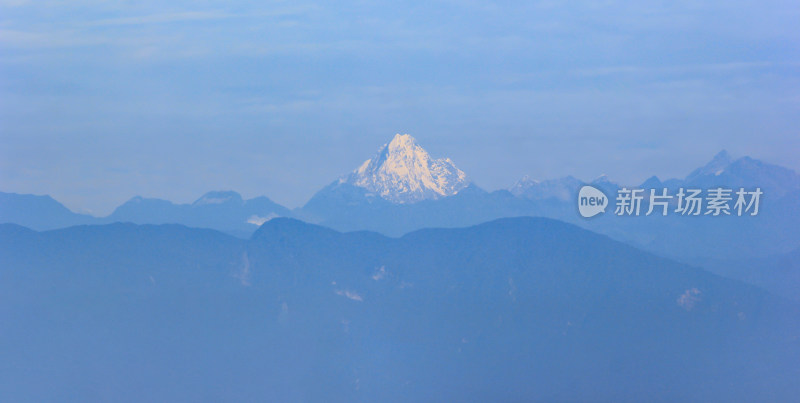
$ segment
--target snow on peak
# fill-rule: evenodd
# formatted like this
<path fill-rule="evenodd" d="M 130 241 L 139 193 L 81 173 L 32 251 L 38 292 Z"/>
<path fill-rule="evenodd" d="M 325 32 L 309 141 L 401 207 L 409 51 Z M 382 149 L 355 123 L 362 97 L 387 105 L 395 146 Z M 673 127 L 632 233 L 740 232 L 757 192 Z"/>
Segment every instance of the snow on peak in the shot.
<path fill-rule="evenodd" d="M 726 150 L 722 150 L 713 157 L 713 159 L 704 166 L 695 170 L 687 176 L 686 180 L 691 181 L 703 176 L 719 176 L 733 163 L 734 159 Z"/>
<path fill-rule="evenodd" d="M 423 148 L 418 145 L 413 137 L 407 134 L 397 134 L 390 142 L 382 147 L 374 157 L 366 161 L 342 181 L 369 190 L 394 203 L 412 203 L 427 199 L 434 199 L 454 195 L 469 185 L 466 174 L 455 166 L 449 158 L 433 159 Z"/>
<path fill-rule="evenodd" d="M 528 190 L 535 187 L 540 184 L 540 181 L 533 179 L 528 175 L 525 175 L 513 185 L 508 189 L 511 193 L 515 195 L 519 195 L 524 193 Z"/>
<path fill-rule="evenodd" d="M 517 183 L 518 184 L 539 184 L 540 182 L 541 181 L 532 178 L 528 175 L 524 175 Z"/>
<path fill-rule="evenodd" d="M 193 203 L 194 206 L 208 205 L 215 204 L 221 204 L 231 202 L 243 203 L 243 199 L 238 193 L 231 191 L 213 191 L 205 194 L 200 198 Z"/>
<path fill-rule="evenodd" d="M 246 220 L 246 223 L 251 224 L 258 226 L 260 226 L 264 224 L 264 223 L 280 216 L 274 213 L 271 213 L 266 216 L 252 215 Z"/>
<path fill-rule="evenodd" d="M 515 183 L 512 187 L 508 189 L 513 195 L 532 200 L 543 200 L 553 198 L 564 201 L 571 200 L 576 193 L 582 182 L 571 176 L 555 179 L 540 181 L 532 179 L 527 175 Z"/>

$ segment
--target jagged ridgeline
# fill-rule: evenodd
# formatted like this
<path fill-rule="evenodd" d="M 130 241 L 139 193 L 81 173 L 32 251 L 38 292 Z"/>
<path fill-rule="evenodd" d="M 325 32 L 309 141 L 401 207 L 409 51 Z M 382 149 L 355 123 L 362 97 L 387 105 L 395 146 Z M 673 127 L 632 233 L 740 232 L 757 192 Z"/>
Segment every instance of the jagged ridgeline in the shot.
<path fill-rule="evenodd" d="M 602 189 L 612 202 L 621 186 L 604 175 L 587 182 L 571 176 L 557 179 L 539 180 L 526 176 L 509 188 L 488 192 L 479 187 L 448 158 L 432 158 L 409 134 L 397 134 L 371 158 L 319 191 L 303 207 L 288 209 L 263 196 L 247 199 L 232 191 L 212 191 L 189 204 L 175 204 L 169 201 L 136 196 L 120 206 L 108 217 L 94 217 L 72 212 L 50 197 L 0 193 L 0 222 L 14 223 L 38 230 L 62 228 L 72 225 L 129 222 L 144 224 L 176 223 L 198 228 L 212 228 L 246 239 L 262 224 L 276 217 L 292 217 L 344 231 L 370 230 L 392 236 L 398 236 L 421 228 L 468 226 L 503 217 L 540 216 L 567 221 L 656 253 L 704 265 L 712 258 L 716 268 L 719 260 L 759 258 L 789 254 L 800 249 L 800 175 L 789 169 L 745 157 L 735 158 L 725 151 L 719 153 L 705 165 L 690 172 L 685 178 L 661 180 L 653 175 L 637 187 L 645 189 L 667 189 L 673 194 L 681 187 L 708 189 L 715 187 L 761 189 L 764 193 L 759 216 L 744 219 L 672 216 L 619 220 L 608 214 L 589 221 L 583 219 L 577 214 L 576 203 L 578 189 L 586 183 Z"/>

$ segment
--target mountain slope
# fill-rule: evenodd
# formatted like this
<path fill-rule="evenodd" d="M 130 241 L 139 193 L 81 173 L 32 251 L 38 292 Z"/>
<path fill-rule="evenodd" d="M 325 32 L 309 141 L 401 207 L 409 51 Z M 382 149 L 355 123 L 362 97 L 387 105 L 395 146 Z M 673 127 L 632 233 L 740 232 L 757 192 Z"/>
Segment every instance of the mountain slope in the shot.
<path fill-rule="evenodd" d="M 703 268 L 720 275 L 756 285 L 777 295 L 800 302 L 800 295 L 798 291 L 800 287 L 800 248 L 788 253 L 760 258 L 736 259 L 707 259 L 699 261 Z"/>
<path fill-rule="evenodd" d="M 393 203 L 368 192 L 366 189 L 344 183 L 335 183 L 318 192 L 302 209 L 296 211 L 296 216 L 306 221 L 323 225 L 342 231 L 369 230 L 392 236 L 398 236 L 424 227 L 457 227 L 475 224 L 502 217 L 511 217 L 536 214 L 537 208 L 531 201 L 515 197 L 506 191 L 487 192 L 473 184 L 468 186 L 452 196 L 406 204 Z"/>
<path fill-rule="evenodd" d="M 684 179 L 683 185 L 689 187 L 698 187 L 706 189 L 716 187 L 720 187 L 736 189 L 743 187 L 750 189 L 759 187 L 768 195 L 773 198 L 779 198 L 794 190 L 800 190 L 800 175 L 789 169 L 775 165 L 769 164 L 746 156 L 733 160 L 723 151 L 705 166 L 693 172 Z M 724 153 L 725 159 L 719 156 Z"/>
<path fill-rule="evenodd" d="M 78 214 L 73 212 L 49 196 L 43 196 L 0 192 L 0 223 L 13 223 L 39 230 L 47 230 L 75 225 L 97 223 L 96 218 L 88 215 Z"/>
<path fill-rule="evenodd" d="M 10 400 L 53 400 L 68 395 L 77 400 L 99 400 L 416 401 L 787 401 L 798 393 L 798 317 L 796 309 L 757 289 L 657 257 L 571 225 L 548 219 L 509 218 L 467 228 L 420 230 L 395 239 L 368 232 L 344 233 L 280 217 L 263 224 L 248 242 L 213 231 L 173 226 L 116 225 L 80 227 L 41 233 L 0 224 L 0 320 L 7 325 L 0 336 L 2 388 Z M 40 388 L 42 378 L 48 379 L 48 388 Z"/>

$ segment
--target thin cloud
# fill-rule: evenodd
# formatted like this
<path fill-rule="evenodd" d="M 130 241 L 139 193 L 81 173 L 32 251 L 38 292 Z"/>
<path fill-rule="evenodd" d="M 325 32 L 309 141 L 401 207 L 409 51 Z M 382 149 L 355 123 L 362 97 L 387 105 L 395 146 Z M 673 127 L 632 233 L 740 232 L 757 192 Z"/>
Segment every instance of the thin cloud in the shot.
<path fill-rule="evenodd" d="M 343 296 L 351 300 L 361 302 L 363 301 L 363 297 L 360 295 L 356 293 L 349 290 L 337 290 L 335 291 L 336 295 Z"/>
<path fill-rule="evenodd" d="M 171 13 L 157 14 L 131 17 L 111 18 L 92 21 L 85 24 L 87 26 L 110 26 L 133 25 L 160 24 L 189 21 L 214 20 L 239 17 L 239 15 L 216 10 L 217 11 L 202 11 Z"/>
<path fill-rule="evenodd" d="M 129 17 L 106 18 L 87 22 L 82 25 L 87 26 L 115 26 L 136 25 L 167 24 L 181 22 L 216 20 L 220 20 L 236 18 L 255 18 L 289 16 L 299 16 L 316 8 L 312 7 L 292 7 L 266 11 L 242 13 L 232 13 L 222 10 L 192 11 L 153 14 Z"/>
<path fill-rule="evenodd" d="M 798 62 L 779 63 L 770 61 L 737 61 L 733 62 L 689 64 L 666 66 L 647 66 L 629 65 L 596 67 L 572 70 L 572 74 L 585 77 L 596 77 L 621 74 L 641 74 L 656 73 L 660 74 L 691 73 L 712 73 L 770 68 L 778 66 L 797 66 Z"/>

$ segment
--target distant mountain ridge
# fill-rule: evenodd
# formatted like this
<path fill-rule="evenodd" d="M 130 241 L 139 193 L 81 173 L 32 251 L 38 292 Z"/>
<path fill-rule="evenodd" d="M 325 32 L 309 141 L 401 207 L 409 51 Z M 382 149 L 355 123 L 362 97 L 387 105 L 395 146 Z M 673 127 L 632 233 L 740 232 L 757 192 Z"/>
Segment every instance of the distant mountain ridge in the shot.
<path fill-rule="evenodd" d="M 662 180 L 654 176 L 641 183 L 640 188 L 668 188 L 674 194 L 678 187 L 709 189 L 721 186 L 732 189 L 761 187 L 764 193 L 761 214 L 757 217 L 735 220 L 723 217 L 712 220 L 702 217 L 696 219 L 683 217 L 619 219 L 612 218 L 613 209 L 594 220 L 583 220 L 577 214 L 575 202 L 578 190 L 583 184 L 592 184 L 605 192 L 613 202 L 620 186 L 604 175 L 588 182 L 569 176 L 559 179 L 538 181 L 526 176 L 507 190 L 485 191 L 474 183 L 448 159 L 434 159 L 409 135 L 398 134 L 356 170 L 341 177 L 316 193 L 304 206 L 291 210 L 275 203 L 265 197 L 245 200 L 236 192 L 209 192 L 190 204 L 177 205 L 163 200 L 136 197 L 121 205 L 108 217 L 98 218 L 72 213 L 52 199 L 31 199 L 39 202 L 23 201 L 23 195 L 4 194 L 0 199 L 0 222 L 12 222 L 40 230 L 83 224 L 115 222 L 153 223 L 179 223 L 191 226 L 212 228 L 246 238 L 260 225 L 274 217 L 292 217 L 344 231 L 370 230 L 396 236 L 424 227 L 456 227 L 476 224 L 498 218 L 520 216 L 544 216 L 570 222 L 667 256 L 721 258 L 766 256 L 785 253 L 800 246 L 800 201 L 800 175 L 791 170 L 747 157 L 735 158 L 725 151 L 718 153 L 707 164 L 690 172 L 685 178 Z"/>
<path fill-rule="evenodd" d="M 231 191 L 213 191 L 205 194 L 191 204 L 175 204 L 166 200 L 136 196 L 116 208 L 108 217 L 97 217 L 74 213 L 48 196 L 20 195 L 0 192 L 0 222 L 14 223 L 38 230 L 46 230 L 62 228 L 77 225 L 128 222 L 140 224 L 181 224 L 194 227 L 212 228 L 247 238 L 260 225 L 272 218 L 292 215 L 291 211 L 263 196 L 245 200 L 238 193 Z"/>
<path fill-rule="evenodd" d="M 710 162 L 705 166 L 694 171 L 686 177 L 682 183 L 678 183 L 673 185 L 693 186 L 703 188 L 717 187 L 736 188 L 742 187 L 751 188 L 759 187 L 772 198 L 779 198 L 800 189 L 800 175 L 789 169 L 757 160 L 746 156 L 734 159 L 728 155 L 727 151 L 722 151 Z"/>
<path fill-rule="evenodd" d="M 662 181 L 656 176 L 652 176 L 637 186 L 628 185 L 629 188 L 640 188 L 644 189 L 663 188 L 675 190 L 681 187 L 707 189 L 718 187 L 736 189 L 743 187 L 750 189 L 759 187 L 772 197 L 781 197 L 800 188 L 800 175 L 789 169 L 747 157 L 734 158 L 724 150 L 717 154 L 705 165 L 694 170 L 682 179 L 675 178 Z M 537 181 L 526 175 L 508 190 L 517 196 L 533 200 L 554 199 L 570 201 L 574 200 L 578 190 L 583 184 L 593 184 L 615 189 L 621 186 L 611 181 L 603 174 L 602 176 L 590 182 L 581 181 L 571 176 L 553 180 Z"/>
<path fill-rule="evenodd" d="M 48 195 L 41 196 L 35 195 L 0 192 L 0 223 L 13 223 L 37 230 L 44 230 L 60 228 L 84 224 L 97 223 L 97 219 L 92 216 L 75 213 Z"/>

